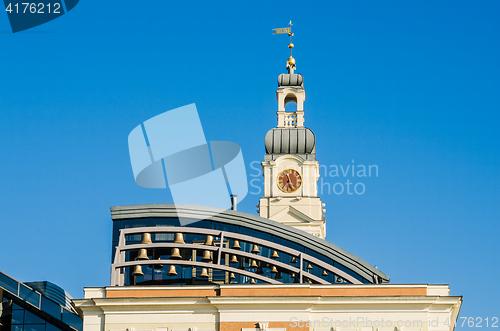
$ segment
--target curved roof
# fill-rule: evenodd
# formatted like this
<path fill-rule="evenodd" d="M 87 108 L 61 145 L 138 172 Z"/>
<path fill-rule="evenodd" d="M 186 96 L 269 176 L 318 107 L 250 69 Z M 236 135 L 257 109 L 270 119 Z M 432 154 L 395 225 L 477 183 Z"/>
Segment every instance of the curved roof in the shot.
<path fill-rule="evenodd" d="M 300 74 L 280 74 L 278 77 L 278 85 L 279 87 L 286 86 L 296 86 L 304 88 L 303 87 L 303 76 Z"/>
<path fill-rule="evenodd" d="M 305 128 L 274 128 L 269 130 L 265 137 L 265 145 L 267 154 L 310 154 L 315 152 L 315 136 L 311 129 Z"/>
<path fill-rule="evenodd" d="M 225 210 L 217 208 L 203 206 L 164 204 L 146 204 L 144 205 L 137 205 L 119 206 L 111 207 L 111 215 L 113 220 L 117 220 L 141 218 L 184 218 L 198 220 L 209 220 L 234 225 L 243 226 L 247 228 L 267 233 L 271 235 L 279 237 L 302 246 L 326 257 L 331 259 L 356 273 L 365 279 L 385 283 L 389 282 L 389 277 L 378 269 L 356 256 L 333 244 L 305 232 L 269 219 L 250 214 L 232 210 Z M 375 280 L 377 275 L 380 280 Z"/>

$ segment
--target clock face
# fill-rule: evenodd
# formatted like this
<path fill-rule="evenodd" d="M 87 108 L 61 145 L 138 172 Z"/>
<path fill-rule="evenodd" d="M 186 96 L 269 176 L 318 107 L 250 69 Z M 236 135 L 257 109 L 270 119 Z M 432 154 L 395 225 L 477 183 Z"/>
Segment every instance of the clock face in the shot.
<path fill-rule="evenodd" d="M 300 188 L 302 183 L 302 179 L 300 175 L 296 170 L 290 169 L 285 169 L 287 170 L 283 170 L 278 176 L 277 179 L 277 183 L 280 190 L 286 193 L 292 193 L 296 191 Z"/>

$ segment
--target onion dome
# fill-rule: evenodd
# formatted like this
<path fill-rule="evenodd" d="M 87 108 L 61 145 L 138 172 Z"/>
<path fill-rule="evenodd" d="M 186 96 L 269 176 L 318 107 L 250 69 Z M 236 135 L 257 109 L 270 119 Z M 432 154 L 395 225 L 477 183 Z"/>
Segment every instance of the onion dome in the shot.
<path fill-rule="evenodd" d="M 286 86 L 295 86 L 303 88 L 303 76 L 300 74 L 280 74 L 278 78 L 278 85 L 279 87 Z"/>
<path fill-rule="evenodd" d="M 265 135 L 265 145 L 267 154 L 310 154 L 315 153 L 315 135 L 309 128 L 273 128 Z"/>

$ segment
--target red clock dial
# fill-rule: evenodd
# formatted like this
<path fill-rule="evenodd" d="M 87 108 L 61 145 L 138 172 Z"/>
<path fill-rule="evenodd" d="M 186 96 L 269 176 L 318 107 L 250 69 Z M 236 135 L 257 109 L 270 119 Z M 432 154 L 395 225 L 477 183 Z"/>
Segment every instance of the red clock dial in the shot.
<path fill-rule="evenodd" d="M 277 184 L 280 190 L 286 193 L 292 193 L 296 191 L 301 187 L 302 181 L 301 175 L 295 170 L 291 169 L 288 169 L 284 170 L 278 175 L 277 180 Z"/>

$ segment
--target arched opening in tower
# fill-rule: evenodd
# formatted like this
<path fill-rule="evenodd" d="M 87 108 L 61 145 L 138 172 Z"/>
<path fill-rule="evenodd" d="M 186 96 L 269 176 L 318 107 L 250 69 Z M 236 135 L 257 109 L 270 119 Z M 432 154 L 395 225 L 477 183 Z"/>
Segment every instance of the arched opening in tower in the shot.
<path fill-rule="evenodd" d="M 297 110 L 297 98 L 295 94 L 289 93 L 285 98 L 284 103 L 285 101 L 285 111 L 288 112 L 296 112 Z"/>

